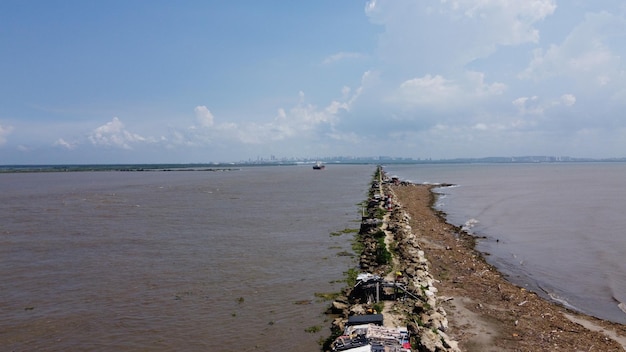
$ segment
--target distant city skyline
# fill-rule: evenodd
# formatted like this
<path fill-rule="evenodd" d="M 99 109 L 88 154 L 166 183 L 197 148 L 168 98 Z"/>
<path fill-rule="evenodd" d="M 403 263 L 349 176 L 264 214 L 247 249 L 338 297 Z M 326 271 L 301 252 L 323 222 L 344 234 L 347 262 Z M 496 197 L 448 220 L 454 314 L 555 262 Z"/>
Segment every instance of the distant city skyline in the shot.
<path fill-rule="evenodd" d="M 75 163 L 57 164 L 53 163 L 43 164 L 0 164 L 0 172 L 33 171 L 84 171 L 88 170 L 97 171 L 113 170 L 128 171 L 145 171 L 157 169 L 182 169 L 229 168 L 233 166 L 306 165 L 312 165 L 317 163 L 328 164 L 377 164 L 381 165 L 402 164 L 458 164 L 477 163 L 488 164 L 511 163 L 574 163 L 597 162 L 626 162 L 626 157 L 620 158 L 582 158 L 566 156 L 497 156 L 477 158 L 460 158 L 442 159 L 383 156 L 329 156 L 312 158 L 282 157 L 271 156 L 267 158 L 260 156 L 243 160 L 237 160 L 222 162 L 176 163 Z"/>
<path fill-rule="evenodd" d="M 579 158 L 626 158 L 626 120 L 622 116 L 626 103 L 626 4 L 620 1 L 494 0 L 398 0 L 282 2 L 192 0 L 181 2 L 111 0 L 102 2 L 29 0 L 0 2 L 0 78 L 0 165 L 35 164 L 201 163 L 246 160 L 254 156 L 393 155 L 401 158 L 428 159 L 481 158 L 497 155 L 569 155 Z"/>

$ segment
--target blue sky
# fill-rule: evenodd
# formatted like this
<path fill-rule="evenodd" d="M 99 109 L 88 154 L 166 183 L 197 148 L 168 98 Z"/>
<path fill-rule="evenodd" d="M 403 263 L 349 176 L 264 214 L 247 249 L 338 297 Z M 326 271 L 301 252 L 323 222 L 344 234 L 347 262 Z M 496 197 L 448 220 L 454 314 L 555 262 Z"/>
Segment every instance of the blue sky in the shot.
<path fill-rule="evenodd" d="M 539 155 L 590 157 L 625 157 L 626 147 L 626 4 L 616 0 L 463 0 L 277 1 L 45 0 L 5 0 L 0 2 L 0 164 L 215 162 L 275 157 L 362 156 L 384 155 L 419 158 L 440 158 Z"/>

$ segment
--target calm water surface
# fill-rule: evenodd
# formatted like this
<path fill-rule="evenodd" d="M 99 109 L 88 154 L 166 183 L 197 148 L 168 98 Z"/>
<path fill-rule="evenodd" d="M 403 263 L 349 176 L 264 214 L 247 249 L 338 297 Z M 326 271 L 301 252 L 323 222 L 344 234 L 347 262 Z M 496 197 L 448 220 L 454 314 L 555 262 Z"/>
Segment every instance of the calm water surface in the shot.
<path fill-rule="evenodd" d="M 595 316 L 625 324 L 626 314 L 618 308 L 618 302 L 626 302 L 626 219 L 626 186 L 626 163 L 581 163 L 575 164 L 430 165 L 385 167 L 388 172 L 418 183 L 453 183 L 459 186 L 440 189 L 439 207 L 448 214 L 448 220 L 457 225 L 467 225 L 472 232 L 487 238 L 479 242 L 479 250 L 489 253 L 488 260 L 518 284 L 526 286 L 561 303 Z"/>
<path fill-rule="evenodd" d="M 354 263 L 353 259 L 336 254 L 350 249 L 351 235 L 329 236 L 331 232 L 358 227 L 358 202 L 364 200 L 375 166 L 333 166 L 321 171 L 313 171 L 310 166 L 244 168 L 238 171 L 218 172 L 196 171 L 164 172 L 99 172 L 0 174 L 0 345 L 8 351 L 173 351 L 319 351 L 318 339 L 327 337 L 330 324 L 322 313 L 329 303 L 316 300 L 315 293 L 338 291 L 344 284 L 331 281 L 343 279 L 343 272 Z M 321 333 L 304 332 L 311 326 L 323 326 Z M 304 300 L 311 304 L 295 304 Z"/>

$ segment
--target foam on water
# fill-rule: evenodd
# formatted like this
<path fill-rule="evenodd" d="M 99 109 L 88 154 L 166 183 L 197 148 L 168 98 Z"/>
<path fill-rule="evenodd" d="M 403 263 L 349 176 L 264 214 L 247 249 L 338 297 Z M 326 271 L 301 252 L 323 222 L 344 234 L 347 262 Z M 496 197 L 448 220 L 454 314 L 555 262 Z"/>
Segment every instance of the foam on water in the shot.
<path fill-rule="evenodd" d="M 462 230 L 466 231 L 469 233 L 471 233 L 472 228 L 473 228 L 480 222 L 476 219 L 473 218 L 468 220 L 463 224 L 462 229 Z"/>

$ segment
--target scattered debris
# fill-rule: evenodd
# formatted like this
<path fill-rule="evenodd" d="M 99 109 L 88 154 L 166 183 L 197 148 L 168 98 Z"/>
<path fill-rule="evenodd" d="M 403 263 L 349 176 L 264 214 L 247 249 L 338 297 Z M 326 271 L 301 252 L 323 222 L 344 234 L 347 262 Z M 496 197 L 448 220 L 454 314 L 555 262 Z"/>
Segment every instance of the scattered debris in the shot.
<path fill-rule="evenodd" d="M 346 327 L 343 334 L 334 341 L 332 345 L 333 351 L 350 351 L 354 352 L 361 351 L 402 352 L 410 352 L 409 334 L 407 328 L 390 328 L 384 327 L 374 324 L 363 324 L 361 325 L 351 325 Z"/>

